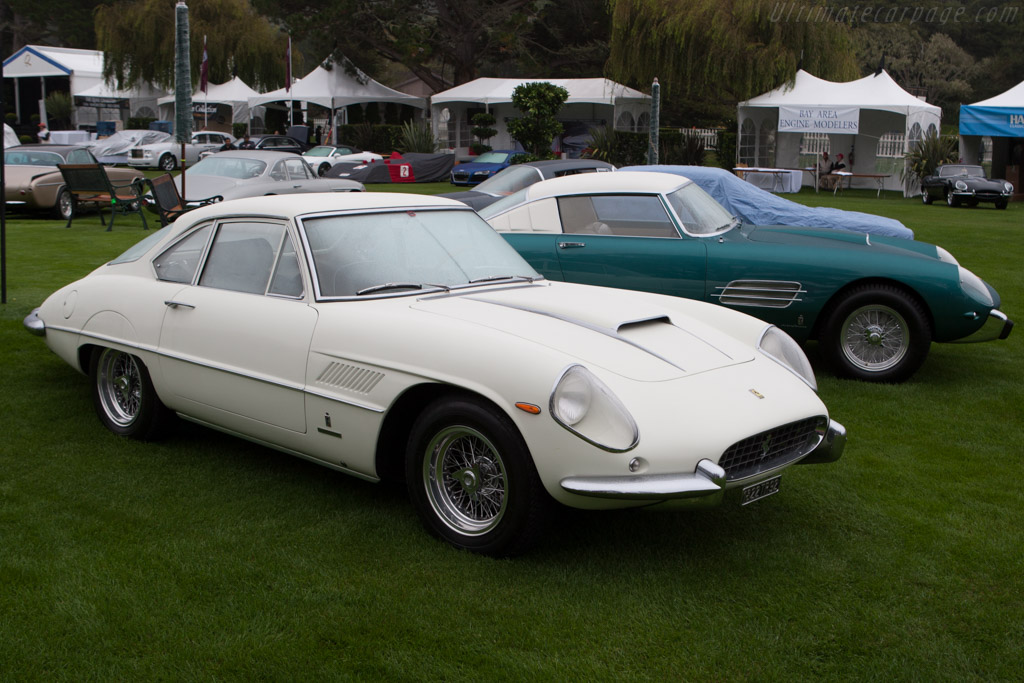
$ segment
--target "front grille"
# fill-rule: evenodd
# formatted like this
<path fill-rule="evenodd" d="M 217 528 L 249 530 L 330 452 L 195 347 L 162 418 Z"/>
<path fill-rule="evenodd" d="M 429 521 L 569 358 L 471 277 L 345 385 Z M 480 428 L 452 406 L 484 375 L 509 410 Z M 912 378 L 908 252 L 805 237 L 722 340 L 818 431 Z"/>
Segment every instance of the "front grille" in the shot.
<path fill-rule="evenodd" d="M 466 172 L 452 172 L 452 179 L 455 181 L 467 181 L 470 175 Z"/>
<path fill-rule="evenodd" d="M 824 435 L 829 421 L 824 417 L 814 417 L 775 428 L 737 442 L 728 448 L 718 464 L 725 470 L 729 481 L 743 479 L 780 466 L 802 457 L 817 447 Z"/>
<path fill-rule="evenodd" d="M 785 281 L 751 280 L 735 280 L 724 286 L 715 287 L 719 291 L 712 295 L 719 298 L 719 303 L 727 305 L 765 307 L 772 308 L 785 308 L 795 301 L 801 301 L 800 295 L 807 293 L 799 282 Z"/>
<path fill-rule="evenodd" d="M 144 152 L 139 149 L 131 149 L 130 152 L 131 158 L 143 158 Z"/>

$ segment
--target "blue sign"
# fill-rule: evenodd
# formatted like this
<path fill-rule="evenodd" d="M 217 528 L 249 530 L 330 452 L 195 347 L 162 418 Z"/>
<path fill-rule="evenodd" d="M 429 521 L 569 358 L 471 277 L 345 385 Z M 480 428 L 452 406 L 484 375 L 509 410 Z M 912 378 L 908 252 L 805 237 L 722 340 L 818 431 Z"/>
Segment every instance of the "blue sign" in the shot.
<path fill-rule="evenodd" d="M 959 130 L 961 135 L 991 136 L 998 137 L 1024 137 L 1024 107 L 989 107 L 973 105 L 961 105 Z"/>

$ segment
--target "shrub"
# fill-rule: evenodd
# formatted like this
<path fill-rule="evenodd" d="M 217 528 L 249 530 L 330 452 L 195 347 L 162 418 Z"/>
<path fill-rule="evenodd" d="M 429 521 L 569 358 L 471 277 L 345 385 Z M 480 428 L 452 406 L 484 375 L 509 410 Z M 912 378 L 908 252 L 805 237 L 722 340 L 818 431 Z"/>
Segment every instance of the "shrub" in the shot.
<path fill-rule="evenodd" d="M 540 158 L 550 157 L 551 141 L 564 130 L 562 124 L 555 118 L 568 97 L 568 91 L 563 87 L 546 82 L 522 83 L 513 90 L 512 103 L 524 116 L 509 121 L 508 130 L 511 137 L 520 143 L 526 151 Z"/>
<path fill-rule="evenodd" d="M 431 129 L 427 124 L 408 121 L 401 126 L 402 134 L 402 139 L 398 149 L 403 152 L 434 153 L 438 149 Z"/>
<path fill-rule="evenodd" d="M 470 132 L 481 141 L 477 143 L 474 143 L 470 146 L 474 154 L 480 154 L 493 149 L 488 142 L 498 131 L 492 127 L 497 119 L 491 114 L 486 112 L 481 112 L 474 115 L 470 121 L 475 125 Z"/>
<path fill-rule="evenodd" d="M 703 166 L 705 157 L 705 146 L 702 138 L 692 131 L 674 132 L 664 131 L 658 136 L 661 142 L 660 147 L 659 161 L 663 164 L 671 164 Z"/>
<path fill-rule="evenodd" d="M 909 177 L 921 182 L 924 177 L 935 174 L 937 168 L 940 164 L 956 162 L 958 158 L 958 138 L 954 136 L 941 136 L 931 128 L 918 142 L 914 148 L 905 155 L 906 162 L 901 172 L 901 179 L 905 181 Z"/>

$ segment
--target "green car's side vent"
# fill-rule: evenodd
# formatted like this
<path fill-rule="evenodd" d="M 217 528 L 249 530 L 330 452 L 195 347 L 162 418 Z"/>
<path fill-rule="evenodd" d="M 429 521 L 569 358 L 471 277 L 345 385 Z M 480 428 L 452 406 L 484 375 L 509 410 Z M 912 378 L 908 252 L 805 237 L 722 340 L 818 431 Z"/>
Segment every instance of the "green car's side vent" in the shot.
<path fill-rule="evenodd" d="M 785 308 L 795 301 L 801 301 L 801 295 L 806 293 L 799 282 L 785 281 L 753 280 L 735 280 L 722 287 L 715 287 L 718 291 L 711 296 L 719 298 L 719 302 L 724 305 L 776 308 Z"/>

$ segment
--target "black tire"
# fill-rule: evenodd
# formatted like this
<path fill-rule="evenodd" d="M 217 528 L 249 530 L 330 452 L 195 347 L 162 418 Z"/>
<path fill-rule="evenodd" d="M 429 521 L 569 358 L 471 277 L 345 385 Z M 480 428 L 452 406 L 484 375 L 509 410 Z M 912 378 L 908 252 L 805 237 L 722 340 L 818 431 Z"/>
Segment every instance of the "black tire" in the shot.
<path fill-rule="evenodd" d="M 329 163 L 325 162 L 320 164 L 318 168 L 317 172 L 320 177 L 324 177 L 331 167 Z"/>
<path fill-rule="evenodd" d="M 928 318 L 921 304 L 902 290 L 890 285 L 866 285 L 851 290 L 824 315 L 820 339 L 823 354 L 838 376 L 875 382 L 896 383 L 905 381 L 917 371 L 927 356 L 931 341 L 931 330 Z"/>
<path fill-rule="evenodd" d="M 54 206 L 54 214 L 59 218 L 66 221 L 70 219 L 74 210 L 74 200 L 70 192 L 64 187 L 59 192 L 56 198 Z"/>
<path fill-rule="evenodd" d="M 954 208 L 960 206 L 960 199 L 953 194 L 952 190 L 947 189 L 946 194 L 946 201 L 948 206 Z"/>
<path fill-rule="evenodd" d="M 177 166 L 177 162 L 173 154 L 166 153 L 160 157 L 158 165 L 161 170 L 169 172 L 175 170 Z"/>
<path fill-rule="evenodd" d="M 106 348 L 95 349 L 91 357 L 89 372 L 91 380 L 94 406 L 101 422 L 111 431 L 119 435 L 140 440 L 150 440 L 160 436 L 170 421 L 171 413 L 158 398 L 147 369 L 140 359 L 122 351 Z"/>
<path fill-rule="evenodd" d="M 966 202 L 966 206 L 973 208 L 978 206 L 979 202 L 976 198 L 972 200 L 967 200 Z"/>
<path fill-rule="evenodd" d="M 996 209 L 1001 210 L 1005 210 L 1008 205 L 1008 200 L 997 200 L 994 205 Z"/>
<path fill-rule="evenodd" d="M 428 531 L 458 548 L 493 556 L 508 556 L 522 553 L 536 542 L 550 513 L 551 500 L 540 481 L 527 448 L 520 434 L 508 417 L 478 401 L 459 397 L 441 399 L 428 406 L 414 423 L 407 448 L 406 467 L 407 483 L 411 500 Z"/>
<path fill-rule="evenodd" d="M 922 194 L 922 203 L 925 205 L 932 205 L 933 199 L 929 193 L 925 189 Z"/>

